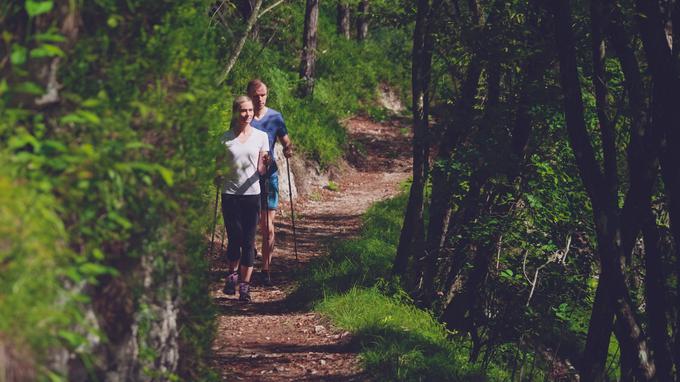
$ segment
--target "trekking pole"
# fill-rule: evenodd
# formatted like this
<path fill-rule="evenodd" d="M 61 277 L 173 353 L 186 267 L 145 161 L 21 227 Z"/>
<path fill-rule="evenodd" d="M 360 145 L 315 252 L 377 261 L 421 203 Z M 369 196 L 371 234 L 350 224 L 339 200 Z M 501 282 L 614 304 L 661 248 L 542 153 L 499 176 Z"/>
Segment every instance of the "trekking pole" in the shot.
<path fill-rule="evenodd" d="M 288 178 L 289 194 L 291 210 L 292 230 L 293 232 L 294 250 L 296 262 L 300 263 L 299 262 L 297 250 L 296 230 L 295 227 L 294 208 L 292 196 L 292 188 L 291 184 L 292 182 L 289 161 L 287 156 L 286 159 L 286 163 Z"/>
<path fill-rule="evenodd" d="M 262 260 L 264 263 L 264 248 L 266 247 L 269 251 L 269 259 L 271 262 L 271 257 L 272 255 L 269 246 L 269 211 L 268 207 L 269 193 L 269 176 L 265 175 L 263 183 L 264 188 L 265 200 L 264 204 L 265 224 L 266 224 L 265 229 L 262 235 Z M 269 166 L 267 166 L 266 174 L 268 174 Z M 271 264 L 267 264 L 268 267 Z"/>
<path fill-rule="evenodd" d="M 217 213 L 219 197 L 219 187 L 217 187 L 215 201 L 214 213 L 214 217 L 212 229 L 211 241 L 209 253 L 211 255 L 213 254 L 213 250 L 215 233 L 217 220 Z"/>

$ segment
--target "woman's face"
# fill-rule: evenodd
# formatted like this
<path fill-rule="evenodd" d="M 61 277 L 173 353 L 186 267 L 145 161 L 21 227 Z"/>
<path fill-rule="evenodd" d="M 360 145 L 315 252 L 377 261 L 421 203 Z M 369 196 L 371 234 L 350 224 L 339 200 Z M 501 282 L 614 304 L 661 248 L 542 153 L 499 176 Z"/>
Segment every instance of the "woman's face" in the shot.
<path fill-rule="evenodd" d="M 247 101 L 239 104 L 238 117 L 238 121 L 240 126 L 245 126 L 252 121 L 254 115 L 254 111 L 252 102 Z"/>

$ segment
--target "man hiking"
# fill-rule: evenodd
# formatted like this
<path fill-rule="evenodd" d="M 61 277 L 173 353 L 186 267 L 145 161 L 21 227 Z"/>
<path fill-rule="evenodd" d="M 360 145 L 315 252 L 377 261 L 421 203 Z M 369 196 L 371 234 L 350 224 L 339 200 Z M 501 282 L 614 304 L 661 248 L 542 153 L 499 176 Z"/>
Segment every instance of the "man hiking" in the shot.
<path fill-rule="evenodd" d="M 271 261 L 274 249 L 275 236 L 274 223 L 279 196 L 278 175 L 278 169 L 275 158 L 274 149 L 277 138 L 283 146 L 283 152 L 286 158 L 290 158 L 292 154 L 292 143 L 288 135 L 281 113 L 266 106 L 268 91 L 267 85 L 259 79 L 252 79 L 247 86 L 247 94 L 253 101 L 254 117 L 250 124 L 257 129 L 267 133 L 269 140 L 269 149 L 270 165 L 266 174 L 261 177 L 261 205 L 260 230 L 262 237 L 262 261 L 261 282 L 267 286 L 271 286 L 272 282 L 270 274 Z"/>

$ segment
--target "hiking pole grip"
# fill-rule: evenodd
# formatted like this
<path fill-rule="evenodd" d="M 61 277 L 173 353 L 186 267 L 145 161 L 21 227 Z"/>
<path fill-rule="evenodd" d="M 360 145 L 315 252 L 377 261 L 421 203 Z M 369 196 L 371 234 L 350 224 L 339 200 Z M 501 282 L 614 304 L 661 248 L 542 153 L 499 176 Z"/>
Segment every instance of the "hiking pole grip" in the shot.
<path fill-rule="evenodd" d="M 292 194 L 292 183 L 290 167 L 288 157 L 286 157 L 286 164 L 288 177 L 289 199 L 290 197 L 291 214 L 292 226 L 294 246 L 294 250 L 296 262 L 300 263 L 299 262 L 297 250 L 297 246 L 296 233 L 295 225 L 294 208 Z"/>
<path fill-rule="evenodd" d="M 211 242 L 210 246 L 209 253 L 211 256 L 213 254 L 214 240 L 218 213 L 217 212 L 220 192 L 219 187 L 217 187 L 216 192 L 214 210 L 214 216 L 212 229 Z"/>

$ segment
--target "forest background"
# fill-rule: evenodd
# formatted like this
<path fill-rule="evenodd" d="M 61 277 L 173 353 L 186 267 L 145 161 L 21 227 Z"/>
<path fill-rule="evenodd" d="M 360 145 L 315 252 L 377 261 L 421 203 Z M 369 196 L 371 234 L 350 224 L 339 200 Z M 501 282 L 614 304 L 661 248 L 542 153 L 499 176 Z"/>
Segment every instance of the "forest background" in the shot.
<path fill-rule="evenodd" d="M 678 227 L 677 193 L 680 188 L 678 137 L 678 40 L 671 24 L 680 14 L 677 1 L 513 1 L 455 0 L 267 1 L 95 1 L 21 1 L 0 3 L 0 327 L 1 369 L 9 379 L 87 380 L 92 379 L 191 380 L 216 378 L 207 363 L 214 326 L 206 276 L 206 233 L 210 227 L 217 138 L 228 124 L 230 102 L 253 76 L 270 84 L 271 106 L 283 112 L 301 154 L 325 169 L 339 163 L 348 144 L 339 119 L 361 112 L 377 120 L 390 117 L 376 102 L 379 88 L 390 87 L 412 106 L 414 174 L 405 196 L 378 205 L 368 213 L 361 239 L 337 245 L 330 258 L 314 264 L 302 281 L 297 300 L 320 310 L 358 335 L 364 361 L 378 378 L 395 380 L 585 380 L 677 380 L 680 367 Z"/>

